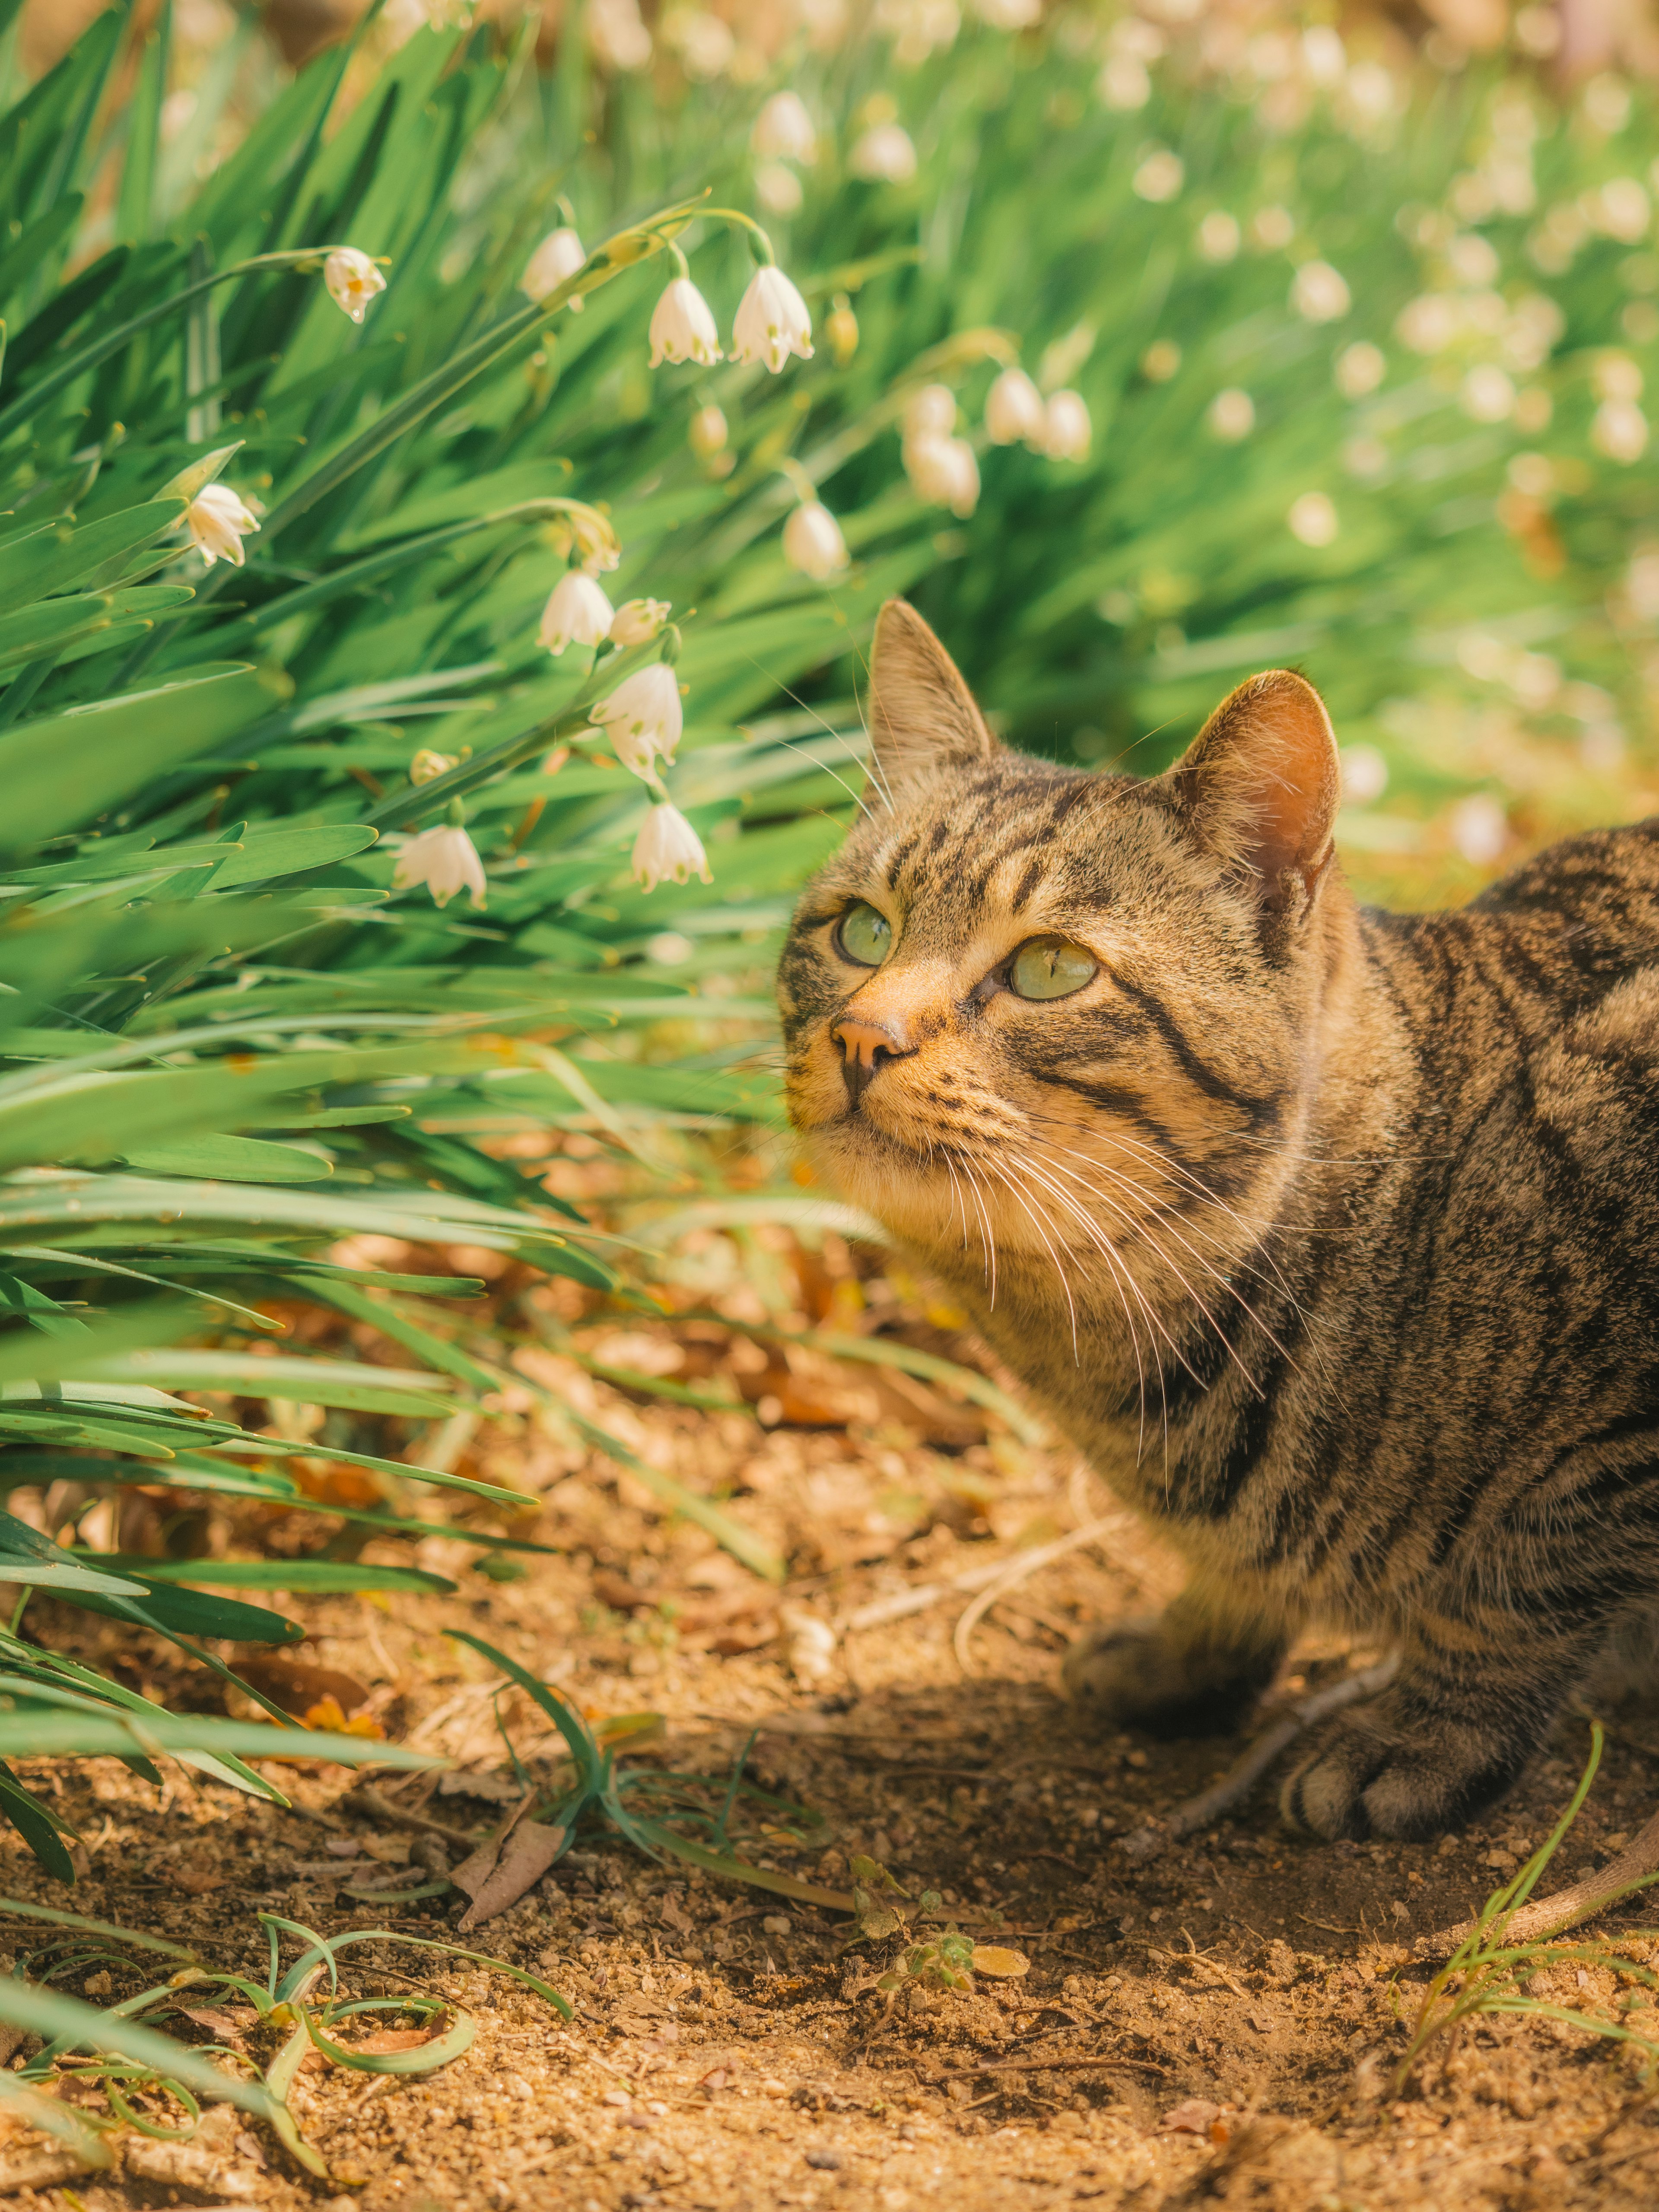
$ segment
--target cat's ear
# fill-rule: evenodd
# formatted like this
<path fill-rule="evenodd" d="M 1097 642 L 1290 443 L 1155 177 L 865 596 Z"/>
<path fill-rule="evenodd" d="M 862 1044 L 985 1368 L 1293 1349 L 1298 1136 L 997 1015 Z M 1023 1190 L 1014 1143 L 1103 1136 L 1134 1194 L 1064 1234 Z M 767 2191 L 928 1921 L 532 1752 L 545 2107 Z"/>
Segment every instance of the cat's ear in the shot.
<path fill-rule="evenodd" d="M 975 766 L 992 758 L 994 743 L 961 674 L 927 623 L 906 602 L 892 599 L 883 606 L 877 623 L 871 665 L 869 719 L 874 763 L 873 781 L 884 797 L 894 793 L 919 775 L 943 769 Z"/>
<path fill-rule="evenodd" d="M 1333 831 L 1340 792 L 1340 763 L 1330 720 L 1316 690 L 1298 674 L 1279 669 L 1258 675 L 1241 685 L 1216 709 L 1187 753 L 1168 775 L 1181 817 L 1197 841 L 1223 862 L 1255 879 L 1265 908 L 1278 915 L 1310 902 L 1333 852 Z"/>

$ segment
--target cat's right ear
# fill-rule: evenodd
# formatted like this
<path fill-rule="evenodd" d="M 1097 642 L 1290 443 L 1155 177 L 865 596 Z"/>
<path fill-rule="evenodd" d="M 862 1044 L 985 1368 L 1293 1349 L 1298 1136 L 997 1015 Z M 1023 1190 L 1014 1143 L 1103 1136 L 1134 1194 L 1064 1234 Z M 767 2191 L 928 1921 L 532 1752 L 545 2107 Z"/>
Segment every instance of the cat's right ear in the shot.
<path fill-rule="evenodd" d="M 994 744 L 963 677 L 927 623 L 906 602 L 892 599 L 883 606 L 877 623 L 871 663 L 869 718 L 873 760 L 872 783 L 889 802 L 916 776 L 938 770 L 980 765 L 992 758 Z"/>
<path fill-rule="evenodd" d="M 1183 823 L 1205 848 L 1252 884 L 1267 912 L 1279 915 L 1306 910 L 1334 852 L 1333 833 L 1340 793 L 1340 769 L 1334 732 L 1320 695 L 1304 678 L 1278 669 L 1249 678 L 1216 709 L 1193 744 L 1167 777 Z"/>

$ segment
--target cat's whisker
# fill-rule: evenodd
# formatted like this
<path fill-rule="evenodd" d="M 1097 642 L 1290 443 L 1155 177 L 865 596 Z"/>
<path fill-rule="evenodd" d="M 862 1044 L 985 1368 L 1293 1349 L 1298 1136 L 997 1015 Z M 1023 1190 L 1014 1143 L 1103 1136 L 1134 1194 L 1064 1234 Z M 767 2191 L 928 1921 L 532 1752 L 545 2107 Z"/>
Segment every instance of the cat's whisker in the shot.
<path fill-rule="evenodd" d="M 958 1158 L 962 1171 L 968 1180 L 980 1219 L 986 1256 L 986 1270 L 988 1286 L 990 1309 L 994 1311 L 997 1290 L 996 1246 L 989 1215 L 975 1176 L 966 1160 Z"/>
<path fill-rule="evenodd" d="M 1077 1310 L 1069 1279 L 1051 1243 L 1042 1224 L 1042 1218 L 1032 1208 L 1013 1180 L 1000 1167 L 992 1170 L 1026 1213 L 1049 1256 L 1066 1302 L 1070 1318 L 1074 1364 L 1080 1364 Z"/>
<path fill-rule="evenodd" d="M 820 724 L 825 733 L 842 744 L 851 759 L 862 764 L 875 783 L 890 812 L 893 811 L 893 799 L 872 749 L 869 744 L 870 731 L 854 687 L 854 702 L 859 711 L 861 727 L 866 741 L 866 752 L 862 761 L 842 732 L 836 730 L 818 710 L 787 685 L 781 683 L 753 655 L 747 656 L 750 664 L 775 684 L 781 693 Z M 827 764 L 815 761 L 815 764 L 834 777 L 872 819 L 875 817 L 866 801 Z M 786 749 L 805 750 L 788 740 L 780 740 Z"/>

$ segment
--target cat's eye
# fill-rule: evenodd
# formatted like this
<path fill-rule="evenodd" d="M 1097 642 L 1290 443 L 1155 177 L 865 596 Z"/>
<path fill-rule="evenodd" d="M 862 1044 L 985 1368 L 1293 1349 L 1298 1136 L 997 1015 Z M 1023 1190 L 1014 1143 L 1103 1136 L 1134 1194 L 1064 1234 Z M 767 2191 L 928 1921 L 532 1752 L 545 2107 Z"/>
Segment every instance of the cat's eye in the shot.
<path fill-rule="evenodd" d="M 893 930 L 889 920 L 867 902 L 853 906 L 842 917 L 836 932 L 836 940 L 844 956 L 857 964 L 877 968 L 884 963 L 893 945 Z"/>
<path fill-rule="evenodd" d="M 1033 939 L 1018 951 L 1008 971 L 1011 988 L 1020 997 L 1033 1000 L 1048 1000 L 1067 996 L 1083 988 L 1097 972 L 1098 963 L 1084 947 L 1061 939 Z"/>

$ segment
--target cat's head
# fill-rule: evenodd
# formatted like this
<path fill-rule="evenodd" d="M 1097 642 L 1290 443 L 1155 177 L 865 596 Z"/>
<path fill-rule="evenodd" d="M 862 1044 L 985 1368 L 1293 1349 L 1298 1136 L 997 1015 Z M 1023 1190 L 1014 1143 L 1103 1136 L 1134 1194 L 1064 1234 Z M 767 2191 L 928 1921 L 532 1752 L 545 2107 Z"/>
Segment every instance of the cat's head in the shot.
<path fill-rule="evenodd" d="M 846 1195 L 924 1248 L 993 1243 L 1004 1253 L 1117 1244 L 1150 1220 L 1217 1202 L 1238 1218 L 1246 1188 L 1260 1202 L 1294 1139 L 1329 948 L 1324 917 L 1345 901 L 1330 865 L 1340 768 L 1328 717 L 1311 685 L 1285 671 L 1257 676 L 1232 692 L 1174 769 L 1151 780 L 1075 770 L 1001 748 L 993 739 L 960 675 L 922 618 L 896 600 L 884 608 L 875 635 L 869 707 L 873 762 L 860 822 L 801 898 L 779 973 L 791 1115 L 819 1164 Z"/>

